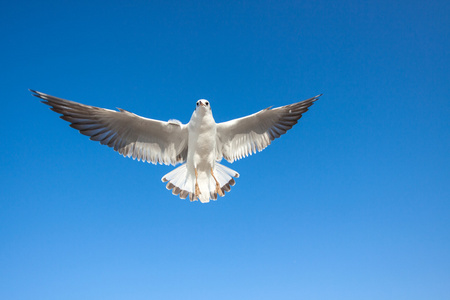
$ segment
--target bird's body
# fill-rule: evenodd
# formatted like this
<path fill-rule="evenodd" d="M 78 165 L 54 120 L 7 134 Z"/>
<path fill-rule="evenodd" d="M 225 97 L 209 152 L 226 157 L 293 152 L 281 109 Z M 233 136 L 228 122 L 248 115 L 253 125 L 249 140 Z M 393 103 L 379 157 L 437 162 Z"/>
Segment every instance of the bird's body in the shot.
<path fill-rule="evenodd" d="M 216 200 L 218 194 L 222 196 L 225 194 L 222 188 L 229 191 L 229 184 L 235 185 L 232 177 L 239 177 L 238 173 L 230 169 L 226 172 L 221 171 L 226 167 L 216 163 L 217 133 L 217 125 L 213 117 L 209 104 L 207 100 L 202 99 L 197 102 L 197 107 L 192 116 L 187 126 L 188 134 L 188 147 L 186 163 L 168 174 L 161 179 L 164 181 L 169 181 L 167 188 L 172 189 L 177 195 L 180 188 L 180 194 L 188 194 L 192 201 L 197 197 L 203 202 L 208 202 L 210 198 Z M 219 188 L 217 188 L 217 180 L 219 183 Z"/>
<path fill-rule="evenodd" d="M 213 173 L 210 171 L 214 169 L 216 141 L 216 124 L 213 118 L 211 110 L 206 108 L 201 107 L 195 110 L 188 125 L 188 154 L 186 164 L 187 169 L 197 171 L 197 180 L 200 192 L 199 195 L 201 202 L 208 202 L 211 194 L 209 184 Z M 202 104 L 204 102 L 200 100 Z"/>
<path fill-rule="evenodd" d="M 217 126 L 210 110 L 201 107 L 195 110 L 188 124 L 188 144 L 187 167 L 196 167 L 200 171 L 207 171 L 214 166 L 214 161 L 216 144 Z"/>
<path fill-rule="evenodd" d="M 217 199 L 217 195 L 222 196 L 235 184 L 233 177 L 240 177 L 237 172 L 219 163 L 222 157 L 231 162 L 262 150 L 270 144 L 272 140 L 279 137 L 292 127 L 320 95 L 301 102 L 273 109 L 269 108 L 249 116 L 217 124 L 214 120 L 209 102 L 203 99 L 197 101 L 197 106 L 188 124 L 183 124 L 175 119 L 165 122 L 144 118 L 124 110 L 114 111 L 86 105 L 52 96 L 32 90 L 35 96 L 40 98 L 56 112 L 62 114 L 61 118 L 71 123 L 71 127 L 77 129 L 83 134 L 90 136 L 94 140 L 113 148 L 121 154 L 136 159 L 154 163 L 169 164 L 185 163 L 167 174 L 162 179 L 174 195 L 178 195 L 183 199 L 189 197 L 191 201 L 199 199 L 202 203 Z"/>

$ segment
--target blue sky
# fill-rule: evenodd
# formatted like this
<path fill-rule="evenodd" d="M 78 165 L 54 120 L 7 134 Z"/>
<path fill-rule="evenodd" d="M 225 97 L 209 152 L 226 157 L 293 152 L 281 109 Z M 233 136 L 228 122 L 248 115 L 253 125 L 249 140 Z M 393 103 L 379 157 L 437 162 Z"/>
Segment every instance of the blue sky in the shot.
<path fill-rule="evenodd" d="M 149 1 L 2 1 L 0 24 L 2 38 L 0 75 L 2 91 L 0 194 L 0 299 L 435 299 L 450 299 L 450 160 L 449 95 L 450 3 L 444 1 Z M 241 174 L 230 194 L 210 204 L 191 203 L 171 195 L 159 179 L 173 168 L 129 160 L 77 133 L 28 92 L 28 88 L 103 108 L 120 107 L 143 116 L 163 120 L 174 118 L 187 123 L 199 98 L 209 99 L 217 122 L 248 115 L 266 107 L 289 104 L 323 93 L 321 98 L 304 116 L 298 124 L 264 151 L 230 165 Z"/>

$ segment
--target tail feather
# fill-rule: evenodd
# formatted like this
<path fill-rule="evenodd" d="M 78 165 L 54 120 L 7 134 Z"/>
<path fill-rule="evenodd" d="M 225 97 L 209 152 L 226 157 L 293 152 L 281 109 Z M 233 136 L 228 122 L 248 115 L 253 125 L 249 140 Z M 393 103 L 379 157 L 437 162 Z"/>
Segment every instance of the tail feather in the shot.
<path fill-rule="evenodd" d="M 194 192 L 195 188 L 195 175 L 187 169 L 186 163 L 166 174 L 162 179 L 163 182 L 167 182 L 166 189 L 172 190 L 172 194 L 177 195 L 182 199 L 186 199 L 188 196 L 191 201 L 199 200 L 204 203 L 217 199 L 216 187 L 216 183 L 210 172 L 198 172 L 198 177 L 197 181 L 200 189 L 200 195 L 196 196 Z M 239 174 L 235 171 L 223 165 L 216 163 L 213 170 L 214 175 L 219 183 L 222 193 L 228 192 L 231 190 L 231 186 L 235 185 L 235 181 L 232 177 L 239 177 Z"/>

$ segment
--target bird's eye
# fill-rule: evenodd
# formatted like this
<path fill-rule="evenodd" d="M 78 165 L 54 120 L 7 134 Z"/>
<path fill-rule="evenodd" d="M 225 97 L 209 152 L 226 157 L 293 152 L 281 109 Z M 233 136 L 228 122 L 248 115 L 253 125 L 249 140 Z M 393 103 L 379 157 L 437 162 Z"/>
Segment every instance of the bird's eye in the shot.
<path fill-rule="evenodd" d="M 199 106 L 199 103 L 197 101 L 196 106 Z"/>
<path fill-rule="evenodd" d="M 206 106 L 210 105 L 208 104 L 210 103 L 206 102 Z"/>

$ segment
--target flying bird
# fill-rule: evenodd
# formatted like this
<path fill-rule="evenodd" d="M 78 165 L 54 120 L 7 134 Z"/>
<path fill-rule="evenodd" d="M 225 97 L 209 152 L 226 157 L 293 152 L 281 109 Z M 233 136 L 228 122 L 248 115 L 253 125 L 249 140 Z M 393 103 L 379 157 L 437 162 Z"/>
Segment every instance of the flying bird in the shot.
<path fill-rule="evenodd" d="M 223 158 L 231 163 L 264 149 L 275 139 L 284 134 L 293 127 L 307 110 L 321 95 L 296 103 L 272 109 L 270 107 L 248 116 L 221 123 L 215 123 L 209 101 L 201 99 L 196 102 L 196 107 L 188 124 L 183 124 L 177 120 L 161 121 L 142 117 L 120 108 L 116 111 L 82 104 L 48 95 L 34 90 L 29 90 L 52 110 L 62 115 L 60 118 L 69 122 L 71 127 L 94 140 L 110 147 L 124 156 L 156 164 L 177 165 L 179 162 L 183 164 L 162 177 L 162 181 L 167 183 L 166 187 L 182 199 L 199 200 L 204 203 L 214 200 L 228 192 L 235 183 L 234 178 L 239 177 L 239 173 L 219 163 Z"/>

